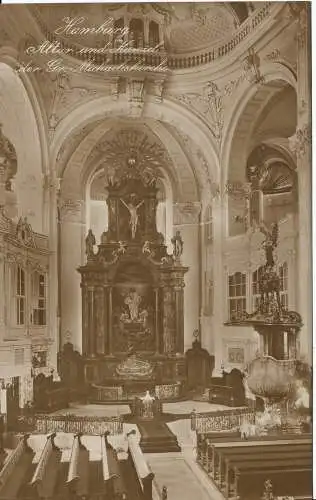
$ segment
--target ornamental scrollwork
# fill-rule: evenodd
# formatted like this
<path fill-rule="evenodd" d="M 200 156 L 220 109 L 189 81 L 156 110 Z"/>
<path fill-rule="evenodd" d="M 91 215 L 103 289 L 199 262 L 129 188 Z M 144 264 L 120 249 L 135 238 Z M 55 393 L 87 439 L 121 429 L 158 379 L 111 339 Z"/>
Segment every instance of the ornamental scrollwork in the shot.
<path fill-rule="evenodd" d="M 17 171 L 17 158 L 15 150 L 11 142 L 4 136 L 2 128 L 2 124 L 0 123 L 0 174 L 2 169 L 2 177 L 4 174 L 4 180 L 5 186 L 7 190 L 11 190 L 11 181 Z"/>
<path fill-rule="evenodd" d="M 201 93 L 196 92 L 192 92 L 173 97 L 194 110 L 204 119 L 209 127 L 213 136 L 219 144 L 221 142 L 223 125 L 223 99 L 219 88 L 216 83 L 209 81 L 203 88 Z"/>
<path fill-rule="evenodd" d="M 312 138 L 311 127 L 307 124 L 301 128 L 297 128 L 295 134 L 289 138 L 289 146 L 291 151 L 296 154 L 297 158 L 299 159 L 305 156 L 311 146 Z"/>
<path fill-rule="evenodd" d="M 101 143 L 97 147 L 98 153 L 104 158 L 105 166 L 105 170 L 106 184 L 110 186 L 119 186 L 123 180 L 140 179 L 147 186 L 154 185 L 161 175 L 161 170 L 164 169 L 169 160 L 167 153 L 161 145 L 151 141 L 147 135 L 128 128 L 122 130 Z"/>

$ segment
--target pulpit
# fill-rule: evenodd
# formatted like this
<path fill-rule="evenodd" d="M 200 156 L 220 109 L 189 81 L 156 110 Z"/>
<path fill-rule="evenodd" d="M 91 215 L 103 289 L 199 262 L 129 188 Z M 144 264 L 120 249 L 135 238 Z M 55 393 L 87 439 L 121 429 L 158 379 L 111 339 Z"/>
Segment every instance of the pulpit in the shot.
<path fill-rule="evenodd" d="M 93 233 L 89 231 L 86 241 L 87 263 L 78 269 L 81 275 L 82 303 L 82 347 L 86 381 L 96 386 L 109 388 L 113 400 L 113 388 L 118 387 L 118 399 L 129 399 L 157 385 L 181 384 L 185 379 L 183 307 L 184 275 L 188 269 L 182 265 L 181 259 L 183 242 L 179 233 L 173 238 L 174 251 L 171 256 L 167 252 L 163 235 L 157 232 L 156 221 L 158 170 L 129 152 L 124 162 L 113 162 L 107 180 L 108 230 L 102 234 L 98 250 L 94 252 L 95 240 Z"/>

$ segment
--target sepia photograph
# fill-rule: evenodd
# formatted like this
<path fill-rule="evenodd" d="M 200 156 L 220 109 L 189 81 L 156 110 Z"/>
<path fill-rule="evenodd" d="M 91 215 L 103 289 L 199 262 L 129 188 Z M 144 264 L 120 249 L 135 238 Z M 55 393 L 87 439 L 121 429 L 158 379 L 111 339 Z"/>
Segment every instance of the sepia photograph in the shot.
<path fill-rule="evenodd" d="M 312 221 L 312 112 L 311 2 L 296 1 L 33 3 L 0 5 L 0 500 L 313 500 L 312 405 L 313 310 Z"/>

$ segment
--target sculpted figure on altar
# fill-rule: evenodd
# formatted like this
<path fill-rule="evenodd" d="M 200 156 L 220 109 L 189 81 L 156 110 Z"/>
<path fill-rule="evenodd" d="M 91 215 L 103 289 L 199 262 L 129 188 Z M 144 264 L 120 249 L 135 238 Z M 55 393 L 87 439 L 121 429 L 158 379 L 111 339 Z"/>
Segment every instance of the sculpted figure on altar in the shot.
<path fill-rule="evenodd" d="M 176 231 L 176 233 L 174 237 L 173 237 L 171 241 L 173 245 L 173 255 L 176 260 L 180 259 L 181 255 L 182 257 L 183 249 L 183 241 L 181 236 L 180 231 Z"/>
<path fill-rule="evenodd" d="M 90 257 L 94 255 L 94 251 L 93 248 L 96 243 L 96 240 L 94 235 L 91 229 L 89 229 L 87 236 L 85 240 L 86 246 L 86 253 L 87 257 Z"/>
<path fill-rule="evenodd" d="M 137 212 L 139 208 L 144 202 L 144 200 L 143 200 L 135 206 L 133 203 L 126 203 L 122 198 L 121 201 L 124 205 L 129 211 L 130 215 L 130 221 L 129 223 L 131 230 L 132 239 L 135 239 L 137 229 L 139 220 L 139 216 Z"/>
<path fill-rule="evenodd" d="M 139 307 L 142 299 L 140 295 L 135 291 L 137 290 L 132 290 L 126 295 L 124 303 L 128 306 L 129 310 L 130 316 L 131 321 L 137 321 L 139 317 Z"/>

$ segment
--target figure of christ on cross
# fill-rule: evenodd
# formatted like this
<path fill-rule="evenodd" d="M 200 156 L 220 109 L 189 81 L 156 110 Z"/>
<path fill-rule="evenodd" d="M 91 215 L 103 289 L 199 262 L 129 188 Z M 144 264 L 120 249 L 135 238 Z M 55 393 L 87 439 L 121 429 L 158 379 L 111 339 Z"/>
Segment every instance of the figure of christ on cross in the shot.
<path fill-rule="evenodd" d="M 138 208 L 144 203 L 143 199 L 138 205 L 134 205 L 131 203 L 126 203 L 123 199 L 119 199 L 125 206 L 129 211 L 130 215 L 130 219 L 129 224 L 130 224 L 131 230 L 132 239 L 134 239 L 136 234 L 138 224 L 139 216 L 137 213 Z"/>

